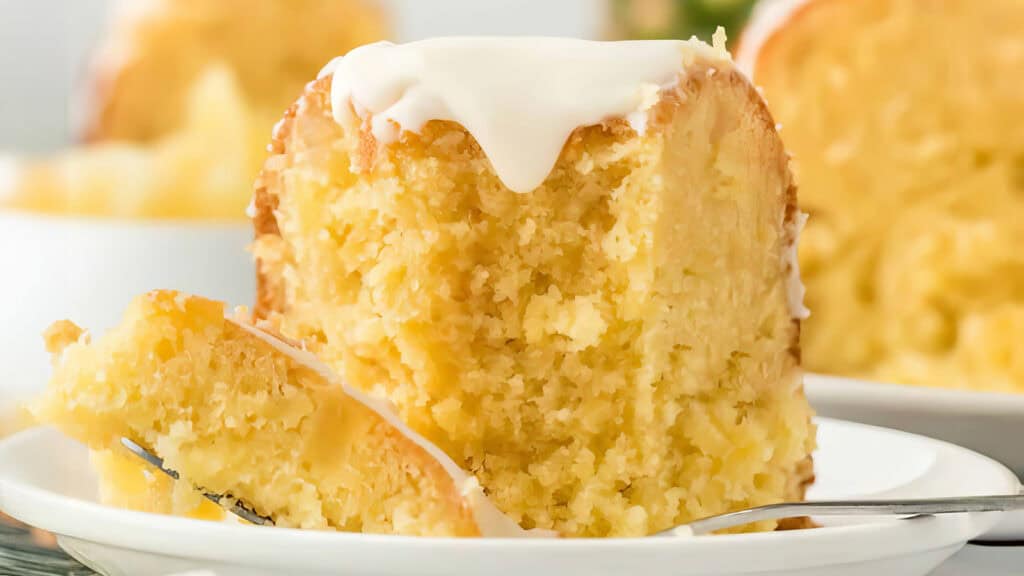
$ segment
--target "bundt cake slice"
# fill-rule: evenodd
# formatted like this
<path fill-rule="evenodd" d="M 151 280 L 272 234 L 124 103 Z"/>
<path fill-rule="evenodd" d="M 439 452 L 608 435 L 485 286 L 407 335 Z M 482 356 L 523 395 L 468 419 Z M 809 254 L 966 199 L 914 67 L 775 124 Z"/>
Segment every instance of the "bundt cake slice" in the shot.
<path fill-rule="evenodd" d="M 1024 121 L 1024 5 L 1019 0 L 815 0 L 772 4 L 755 18 L 737 56 L 763 90 L 788 148 L 794 153 L 803 207 L 812 215 L 801 248 L 801 263 L 813 315 L 806 324 L 805 357 L 809 369 L 901 383 L 1024 392 L 1024 241 Z"/>
<path fill-rule="evenodd" d="M 56 354 L 54 374 L 46 394 L 33 405 L 34 414 L 97 451 L 93 457 L 103 481 L 103 493 L 111 503 L 149 511 L 217 517 L 217 510 L 202 502 L 194 487 L 238 499 L 280 526 L 415 535 L 474 536 L 479 535 L 518 536 L 524 532 L 487 502 L 475 478 L 459 469 L 451 459 L 400 422 L 386 403 L 345 386 L 310 354 L 242 320 L 225 319 L 223 303 L 168 291 L 145 294 L 133 302 L 123 323 L 93 343 L 70 321 L 57 322 L 48 332 L 48 342 Z M 122 436 L 148 448 L 183 478 L 176 484 L 137 463 L 120 446 Z"/>
<path fill-rule="evenodd" d="M 495 504 L 526 528 L 543 527 L 576 536 L 645 535 L 704 515 L 802 497 L 815 440 L 810 408 L 802 392 L 798 343 L 801 291 L 793 257 L 799 219 L 787 156 L 763 101 L 723 50 L 694 41 L 600 43 L 561 39 L 467 38 L 366 46 L 332 63 L 280 122 L 254 200 L 260 280 L 258 313 L 288 336 L 302 341 L 352 385 L 392 400 L 404 420 L 478 477 Z M 751 528 L 773 529 L 772 521 Z"/>

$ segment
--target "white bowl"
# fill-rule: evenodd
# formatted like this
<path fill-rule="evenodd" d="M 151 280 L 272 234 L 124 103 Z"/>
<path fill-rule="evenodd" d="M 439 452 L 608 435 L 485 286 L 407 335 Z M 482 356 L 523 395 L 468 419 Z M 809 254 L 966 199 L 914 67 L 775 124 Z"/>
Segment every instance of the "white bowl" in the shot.
<path fill-rule="evenodd" d="M 0 329 L 0 408 L 44 389 L 50 366 L 40 333 L 53 321 L 68 318 L 98 334 L 117 324 L 131 298 L 152 289 L 170 288 L 183 290 L 236 304 L 252 304 L 255 292 L 255 272 L 251 257 L 245 250 L 254 233 L 247 222 L 217 223 L 105 219 L 53 216 L 14 211 L 0 211 Z"/>
<path fill-rule="evenodd" d="M 65 550 L 100 572 L 113 575 L 154 576 L 207 568 L 219 576 L 321 576 L 350 574 L 387 576 L 444 575 L 542 576 L 547 574 L 716 576 L 737 575 L 837 576 L 924 575 L 999 520 L 999 514 L 959 514 L 907 519 L 861 517 L 843 522 L 825 522 L 825 529 L 688 538 L 585 539 L 549 540 L 415 538 L 312 531 L 209 522 L 121 510 L 97 503 L 96 482 L 84 447 L 46 427 L 24 432 L 0 443 L 0 509 L 18 519 L 56 533 Z M 821 420 L 816 465 L 818 479 L 808 497 L 825 499 L 927 497 L 1014 493 L 1020 484 L 1009 470 L 988 458 L 950 444 L 897 431 L 832 420 Z"/>

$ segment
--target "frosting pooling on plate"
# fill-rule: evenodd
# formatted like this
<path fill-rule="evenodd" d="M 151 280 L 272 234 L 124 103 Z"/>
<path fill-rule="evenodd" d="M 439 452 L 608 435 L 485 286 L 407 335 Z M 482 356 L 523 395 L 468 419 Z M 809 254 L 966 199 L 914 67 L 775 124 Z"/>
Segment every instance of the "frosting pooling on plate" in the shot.
<path fill-rule="evenodd" d="M 321 74 L 332 74 L 332 111 L 339 121 L 352 110 L 367 123 L 375 138 L 383 144 L 396 140 L 403 131 L 417 132 L 430 120 L 455 121 L 467 129 L 480 145 L 502 182 L 514 192 L 527 192 L 541 185 L 552 169 L 568 137 L 577 127 L 595 125 L 612 118 L 626 118 L 637 132 L 644 132 L 647 110 L 657 103 L 660 90 L 676 83 L 679 72 L 697 57 L 730 66 L 728 53 L 695 40 L 601 42 L 562 38 L 490 37 L 433 38 L 401 45 L 383 42 L 363 46 L 331 62 Z"/>

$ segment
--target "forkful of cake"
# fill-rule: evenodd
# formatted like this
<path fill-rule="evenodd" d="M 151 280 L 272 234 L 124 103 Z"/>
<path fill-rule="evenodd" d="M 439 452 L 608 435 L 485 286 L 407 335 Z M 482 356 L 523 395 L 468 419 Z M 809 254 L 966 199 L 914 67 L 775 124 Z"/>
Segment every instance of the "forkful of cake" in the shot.
<path fill-rule="evenodd" d="M 919 499 L 902 499 L 810 501 L 774 504 L 745 509 L 711 516 L 693 521 L 653 534 L 660 537 L 680 537 L 702 535 L 767 520 L 779 520 L 808 516 L 895 516 L 912 518 L 940 514 L 982 512 L 1004 512 L 1024 509 L 1024 494 Z M 256 525 L 272 526 L 275 522 L 271 518 L 257 514 L 253 508 L 229 496 L 202 491 L 203 496 L 241 519 Z M 122 445 L 143 460 L 175 480 L 180 480 L 178 473 L 165 467 L 160 458 L 128 439 L 122 438 Z"/>

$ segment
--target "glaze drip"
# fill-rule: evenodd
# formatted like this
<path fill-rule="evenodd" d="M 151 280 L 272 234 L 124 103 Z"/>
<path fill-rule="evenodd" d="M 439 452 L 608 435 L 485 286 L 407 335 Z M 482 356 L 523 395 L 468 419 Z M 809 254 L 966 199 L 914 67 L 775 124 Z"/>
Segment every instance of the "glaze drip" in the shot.
<path fill-rule="evenodd" d="M 577 127 L 595 125 L 612 118 L 625 118 L 641 134 L 646 126 L 646 111 L 658 101 L 657 92 L 676 83 L 680 73 L 696 58 L 731 67 L 727 52 L 696 40 L 601 42 L 562 38 L 466 37 L 462 38 L 439 38 L 399 45 L 383 42 L 360 47 L 329 64 L 321 74 L 332 74 L 332 110 L 339 122 L 353 111 L 368 124 L 375 138 L 383 145 L 398 139 L 402 131 L 417 132 L 430 120 L 457 121 L 475 137 L 505 186 L 516 192 L 527 192 L 540 186 L 551 171 L 568 137 Z"/>

